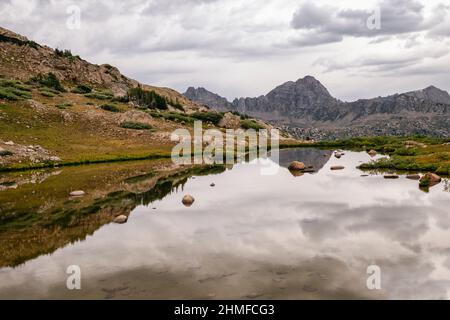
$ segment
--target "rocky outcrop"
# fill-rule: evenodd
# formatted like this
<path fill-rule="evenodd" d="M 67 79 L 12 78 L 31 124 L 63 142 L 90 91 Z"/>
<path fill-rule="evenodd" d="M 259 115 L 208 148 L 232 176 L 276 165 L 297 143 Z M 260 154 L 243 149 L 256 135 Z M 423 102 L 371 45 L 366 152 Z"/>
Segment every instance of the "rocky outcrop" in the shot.
<path fill-rule="evenodd" d="M 232 129 L 239 129 L 241 124 L 240 117 L 235 115 L 230 112 L 226 112 L 218 124 L 219 127 L 223 128 Z"/>

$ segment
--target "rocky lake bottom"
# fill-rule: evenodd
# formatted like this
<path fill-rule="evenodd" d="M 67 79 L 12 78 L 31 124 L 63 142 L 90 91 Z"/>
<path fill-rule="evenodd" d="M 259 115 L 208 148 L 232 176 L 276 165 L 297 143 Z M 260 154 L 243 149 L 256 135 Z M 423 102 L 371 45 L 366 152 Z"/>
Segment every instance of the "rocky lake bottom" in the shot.
<path fill-rule="evenodd" d="M 158 161 L 144 161 L 119 164 L 108 164 L 0 174 L 0 299 L 38 299 L 339 299 L 448 299 L 450 294 L 450 186 L 447 178 L 428 190 L 419 189 L 419 181 L 407 179 L 405 173 L 398 173 L 398 179 L 385 179 L 383 172 L 363 172 L 357 166 L 372 159 L 367 153 L 348 151 L 339 159 L 333 156 L 333 151 L 303 148 L 281 150 L 279 165 L 275 174 L 260 174 L 270 160 L 245 162 L 231 166 L 201 168 L 162 175 L 157 170 L 165 165 Z M 81 290 L 67 290 L 67 268 L 73 265 L 79 266 L 81 271 Z M 367 285 L 368 266 L 379 266 L 382 288 L 370 290 Z M 294 159 L 314 168 L 314 172 L 293 174 L 286 168 Z M 191 194 L 196 200 L 189 208 L 180 202 L 185 194 Z M 119 214 L 127 215 L 128 219 L 123 225 L 111 222 Z M 84 197 L 69 197 L 70 191 L 85 190 Z M 337 166 L 344 166 L 339 170 L 330 170 Z"/>

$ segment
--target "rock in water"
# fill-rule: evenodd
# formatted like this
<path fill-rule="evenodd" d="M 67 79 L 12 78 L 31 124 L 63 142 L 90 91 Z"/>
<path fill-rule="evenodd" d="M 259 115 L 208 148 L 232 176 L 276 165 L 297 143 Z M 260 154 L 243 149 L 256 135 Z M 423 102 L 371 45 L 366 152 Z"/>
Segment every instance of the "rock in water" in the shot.
<path fill-rule="evenodd" d="M 210 185 L 211 187 L 215 187 L 215 183 L 211 183 Z"/>
<path fill-rule="evenodd" d="M 341 158 L 342 154 L 339 152 L 335 152 L 335 154 L 334 154 L 336 158 Z"/>
<path fill-rule="evenodd" d="M 421 178 L 419 174 L 410 174 L 406 176 L 407 179 L 416 180 L 420 180 L 420 178 Z"/>
<path fill-rule="evenodd" d="M 115 217 L 113 221 L 115 223 L 122 224 L 127 222 L 128 218 L 126 215 L 120 215 L 116 217 Z"/>
<path fill-rule="evenodd" d="M 372 157 L 376 156 L 377 155 L 377 151 L 376 151 L 372 149 L 373 150 L 368 151 L 368 154 Z"/>
<path fill-rule="evenodd" d="M 434 173 L 426 173 L 425 175 L 420 178 L 420 184 L 418 184 L 422 187 L 428 187 L 433 186 L 440 183 L 441 181 L 441 177 Z"/>
<path fill-rule="evenodd" d="M 302 162 L 296 161 L 292 161 L 294 162 L 291 162 L 288 168 L 290 170 L 295 171 L 304 170 L 306 167 L 304 163 Z"/>
<path fill-rule="evenodd" d="M 399 177 L 398 175 L 394 174 L 388 174 L 384 175 L 384 178 L 387 179 L 398 179 Z"/>
<path fill-rule="evenodd" d="M 85 194 L 85 192 L 81 190 L 76 190 L 78 191 L 74 191 L 70 193 L 70 196 L 74 197 L 78 197 L 86 195 Z"/>
<path fill-rule="evenodd" d="M 185 195 L 182 200 L 182 202 L 185 206 L 189 207 L 190 206 L 194 203 L 195 199 L 190 195 Z"/>
<path fill-rule="evenodd" d="M 333 166 L 329 168 L 332 170 L 341 170 L 346 168 L 344 166 L 336 165 L 338 166 Z"/>

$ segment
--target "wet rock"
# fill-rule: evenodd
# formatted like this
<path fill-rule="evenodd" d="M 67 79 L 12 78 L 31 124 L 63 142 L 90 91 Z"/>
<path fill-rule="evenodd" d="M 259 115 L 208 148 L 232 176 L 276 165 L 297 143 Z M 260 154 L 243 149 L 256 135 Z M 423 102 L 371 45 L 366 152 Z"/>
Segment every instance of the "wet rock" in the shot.
<path fill-rule="evenodd" d="M 366 174 L 362 174 L 359 176 L 364 177 L 368 177 L 370 175 Z"/>
<path fill-rule="evenodd" d="M 386 179 L 398 179 L 399 177 L 398 175 L 394 174 L 385 174 L 384 177 Z"/>
<path fill-rule="evenodd" d="M 405 177 L 408 179 L 415 180 L 420 180 L 420 178 L 421 178 L 419 174 L 409 174 Z"/>
<path fill-rule="evenodd" d="M 441 178 L 441 177 L 434 173 L 426 173 L 425 175 L 420 178 L 420 187 L 428 187 L 433 186 L 440 183 L 442 179 Z"/>
<path fill-rule="evenodd" d="M 335 152 L 335 154 L 334 154 L 336 158 L 341 158 L 342 156 L 343 155 L 339 152 Z"/>
<path fill-rule="evenodd" d="M 340 165 L 335 165 L 337 166 L 331 166 L 330 169 L 333 170 L 341 170 L 345 169 L 345 167 Z"/>
<path fill-rule="evenodd" d="M 72 191 L 70 194 L 70 196 L 74 197 L 78 197 L 86 195 L 85 194 L 85 192 L 81 190 L 76 190 L 78 191 Z"/>
<path fill-rule="evenodd" d="M 289 170 L 293 171 L 297 171 L 304 170 L 306 167 L 304 163 L 299 161 L 295 161 L 291 162 L 288 168 Z"/>
<path fill-rule="evenodd" d="M 189 207 L 190 206 L 194 203 L 195 199 L 190 195 L 185 195 L 182 200 L 182 202 L 185 206 Z"/>
<path fill-rule="evenodd" d="M 377 151 L 376 151 L 372 149 L 373 150 L 368 151 L 368 154 L 372 157 L 376 156 L 377 155 Z"/>
<path fill-rule="evenodd" d="M 113 221 L 113 222 L 118 224 L 122 224 L 127 222 L 128 218 L 126 215 L 118 215 L 120 216 L 115 217 Z"/>
<path fill-rule="evenodd" d="M 215 183 L 211 183 L 210 185 L 211 187 L 215 187 Z"/>

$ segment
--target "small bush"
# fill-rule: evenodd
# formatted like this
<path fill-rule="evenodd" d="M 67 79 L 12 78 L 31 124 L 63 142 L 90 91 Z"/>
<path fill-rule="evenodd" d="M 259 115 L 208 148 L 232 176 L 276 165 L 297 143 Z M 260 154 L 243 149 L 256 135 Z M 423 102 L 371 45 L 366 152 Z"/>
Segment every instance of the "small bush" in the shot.
<path fill-rule="evenodd" d="M 20 99 L 20 98 L 5 88 L 0 88 L 0 99 L 3 99 L 12 101 L 16 101 Z"/>
<path fill-rule="evenodd" d="M 55 97 L 55 94 L 51 92 L 47 91 L 43 91 L 45 90 L 41 91 L 40 90 L 40 94 L 45 97 L 51 97 L 49 98 Z"/>
<path fill-rule="evenodd" d="M 71 103 L 61 103 L 63 104 L 59 104 L 55 106 L 57 108 L 63 110 L 73 106 Z"/>
<path fill-rule="evenodd" d="M 30 88 L 17 81 L 13 80 L 0 79 L 0 98 L 12 101 L 16 101 L 20 99 L 30 99 L 31 97 Z"/>
<path fill-rule="evenodd" d="M 256 122 L 252 120 L 241 120 L 241 127 L 244 129 L 252 129 L 257 130 L 264 129 L 265 127 Z"/>
<path fill-rule="evenodd" d="M 49 73 L 45 75 L 40 74 L 36 76 L 31 78 L 28 83 L 35 84 L 56 90 L 60 92 L 66 92 L 65 88 L 62 85 L 57 77 L 52 73 Z"/>
<path fill-rule="evenodd" d="M 87 94 L 92 92 L 92 88 L 86 85 L 78 85 L 70 91 L 73 93 L 80 94 Z"/>
<path fill-rule="evenodd" d="M 194 118 L 194 119 L 212 123 L 212 124 L 216 125 L 220 122 L 223 117 L 223 114 L 214 112 L 196 112 L 190 116 Z"/>
<path fill-rule="evenodd" d="M 113 97 L 114 96 L 110 95 L 100 92 L 92 92 L 84 95 L 85 97 L 93 99 L 102 100 L 111 100 Z"/>
<path fill-rule="evenodd" d="M 104 104 L 100 106 L 100 108 L 106 111 L 115 112 L 120 112 L 120 110 L 116 105 L 110 104 Z"/>
<path fill-rule="evenodd" d="M 162 96 L 158 94 L 154 91 L 149 91 L 145 90 L 140 87 L 136 87 L 129 90 L 127 95 L 129 100 L 134 102 L 140 106 L 146 108 L 158 109 L 165 110 L 169 107 L 166 99 Z"/>
<path fill-rule="evenodd" d="M 144 123 L 132 122 L 125 122 L 121 124 L 121 126 L 122 128 L 140 130 L 148 130 L 152 129 L 152 126 Z"/>

